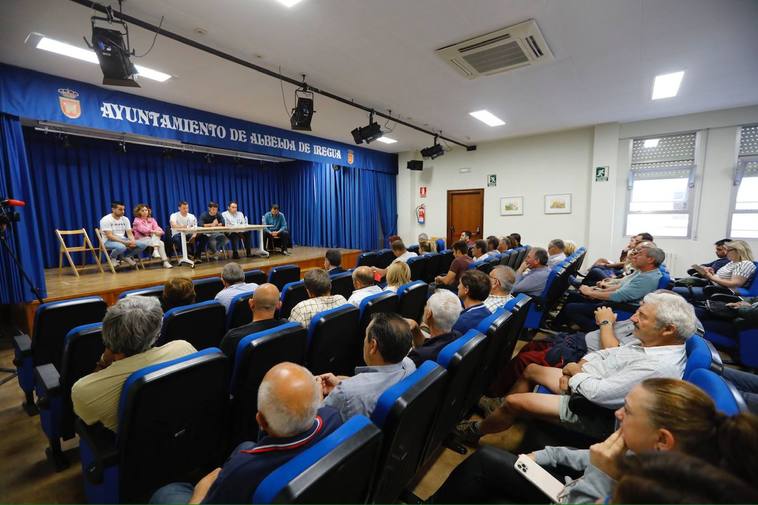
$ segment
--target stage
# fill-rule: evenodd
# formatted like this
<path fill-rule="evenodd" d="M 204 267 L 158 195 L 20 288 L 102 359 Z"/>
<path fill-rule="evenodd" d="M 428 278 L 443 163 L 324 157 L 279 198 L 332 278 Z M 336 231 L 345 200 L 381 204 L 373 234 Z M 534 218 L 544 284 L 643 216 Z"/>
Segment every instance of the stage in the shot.
<path fill-rule="evenodd" d="M 120 293 L 124 291 L 158 285 L 173 277 L 183 276 L 195 279 L 219 276 L 224 265 L 232 261 L 238 262 L 244 270 L 260 269 L 266 272 L 275 266 L 287 264 L 297 264 L 303 272 L 313 268 L 322 268 L 327 248 L 307 247 L 293 247 L 289 257 L 275 252 L 268 258 L 242 256 L 239 260 L 228 259 L 204 261 L 193 268 L 186 266 L 164 269 L 159 260 L 144 264 L 146 269 L 120 268 L 115 275 L 104 266 L 105 273 L 101 273 L 94 264 L 81 271 L 78 279 L 69 267 L 45 269 L 45 277 L 48 295 L 44 302 L 56 301 L 94 295 L 101 296 L 109 305 L 115 303 Z M 341 264 L 345 268 L 354 268 L 361 250 L 340 249 L 343 255 Z M 24 318 L 30 332 L 33 322 L 34 312 L 38 303 L 25 304 Z"/>

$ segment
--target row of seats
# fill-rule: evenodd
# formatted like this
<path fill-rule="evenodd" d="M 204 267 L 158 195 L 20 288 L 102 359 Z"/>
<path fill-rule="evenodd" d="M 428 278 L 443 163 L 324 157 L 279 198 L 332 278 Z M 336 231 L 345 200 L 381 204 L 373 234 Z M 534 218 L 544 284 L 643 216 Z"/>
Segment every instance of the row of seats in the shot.
<path fill-rule="evenodd" d="M 155 489 L 171 481 L 192 481 L 221 463 L 232 445 L 241 440 L 255 440 L 256 392 L 267 369 L 285 360 L 303 364 L 304 356 L 293 354 L 305 336 L 305 329 L 293 323 L 247 336 L 240 342 L 233 364 L 217 349 L 212 348 L 135 372 L 126 380 L 119 404 L 119 436 L 76 420 L 76 431 L 79 435 L 86 495 L 89 502 L 145 501 Z M 383 392 L 370 419 L 358 417 L 263 480 L 252 499 L 256 502 L 289 501 L 363 503 L 369 500 L 381 503 L 396 501 L 420 468 L 434 456 L 456 424 L 467 415 L 484 389 L 483 374 L 511 355 L 530 301 L 524 294 L 508 303 L 475 329 L 449 344 L 440 352 L 437 362 L 425 362 L 410 376 Z"/>

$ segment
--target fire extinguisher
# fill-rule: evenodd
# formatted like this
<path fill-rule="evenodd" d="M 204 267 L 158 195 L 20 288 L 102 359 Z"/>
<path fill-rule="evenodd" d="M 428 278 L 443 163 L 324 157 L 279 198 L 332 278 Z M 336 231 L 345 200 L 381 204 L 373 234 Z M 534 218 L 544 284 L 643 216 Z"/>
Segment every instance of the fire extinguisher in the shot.
<path fill-rule="evenodd" d="M 420 204 L 420 205 L 416 207 L 416 212 L 417 222 L 420 224 L 425 224 L 425 206 L 424 204 Z"/>

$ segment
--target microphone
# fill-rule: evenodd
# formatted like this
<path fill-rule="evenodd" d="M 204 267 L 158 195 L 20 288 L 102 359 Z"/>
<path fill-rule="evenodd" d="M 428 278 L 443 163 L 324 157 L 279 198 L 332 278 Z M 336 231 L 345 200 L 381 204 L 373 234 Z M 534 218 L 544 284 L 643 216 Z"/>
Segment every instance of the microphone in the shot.
<path fill-rule="evenodd" d="M 7 198 L 9 199 L 4 199 L 0 200 L 0 205 L 11 206 L 19 207 L 23 207 L 26 205 L 25 201 L 13 199 Z"/>

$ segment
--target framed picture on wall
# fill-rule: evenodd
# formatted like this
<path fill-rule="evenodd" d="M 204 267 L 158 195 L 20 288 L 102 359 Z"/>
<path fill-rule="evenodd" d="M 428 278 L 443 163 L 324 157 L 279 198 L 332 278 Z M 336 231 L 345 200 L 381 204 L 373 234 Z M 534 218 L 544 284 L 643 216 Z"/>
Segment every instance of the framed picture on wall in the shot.
<path fill-rule="evenodd" d="M 571 207 L 571 194 L 553 194 L 551 195 L 545 195 L 545 206 L 544 210 L 545 214 L 569 214 L 572 212 Z"/>
<path fill-rule="evenodd" d="M 509 215 L 523 215 L 523 196 L 518 196 L 516 197 L 502 197 L 500 200 L 500 215 L 504 216 Z"/>

